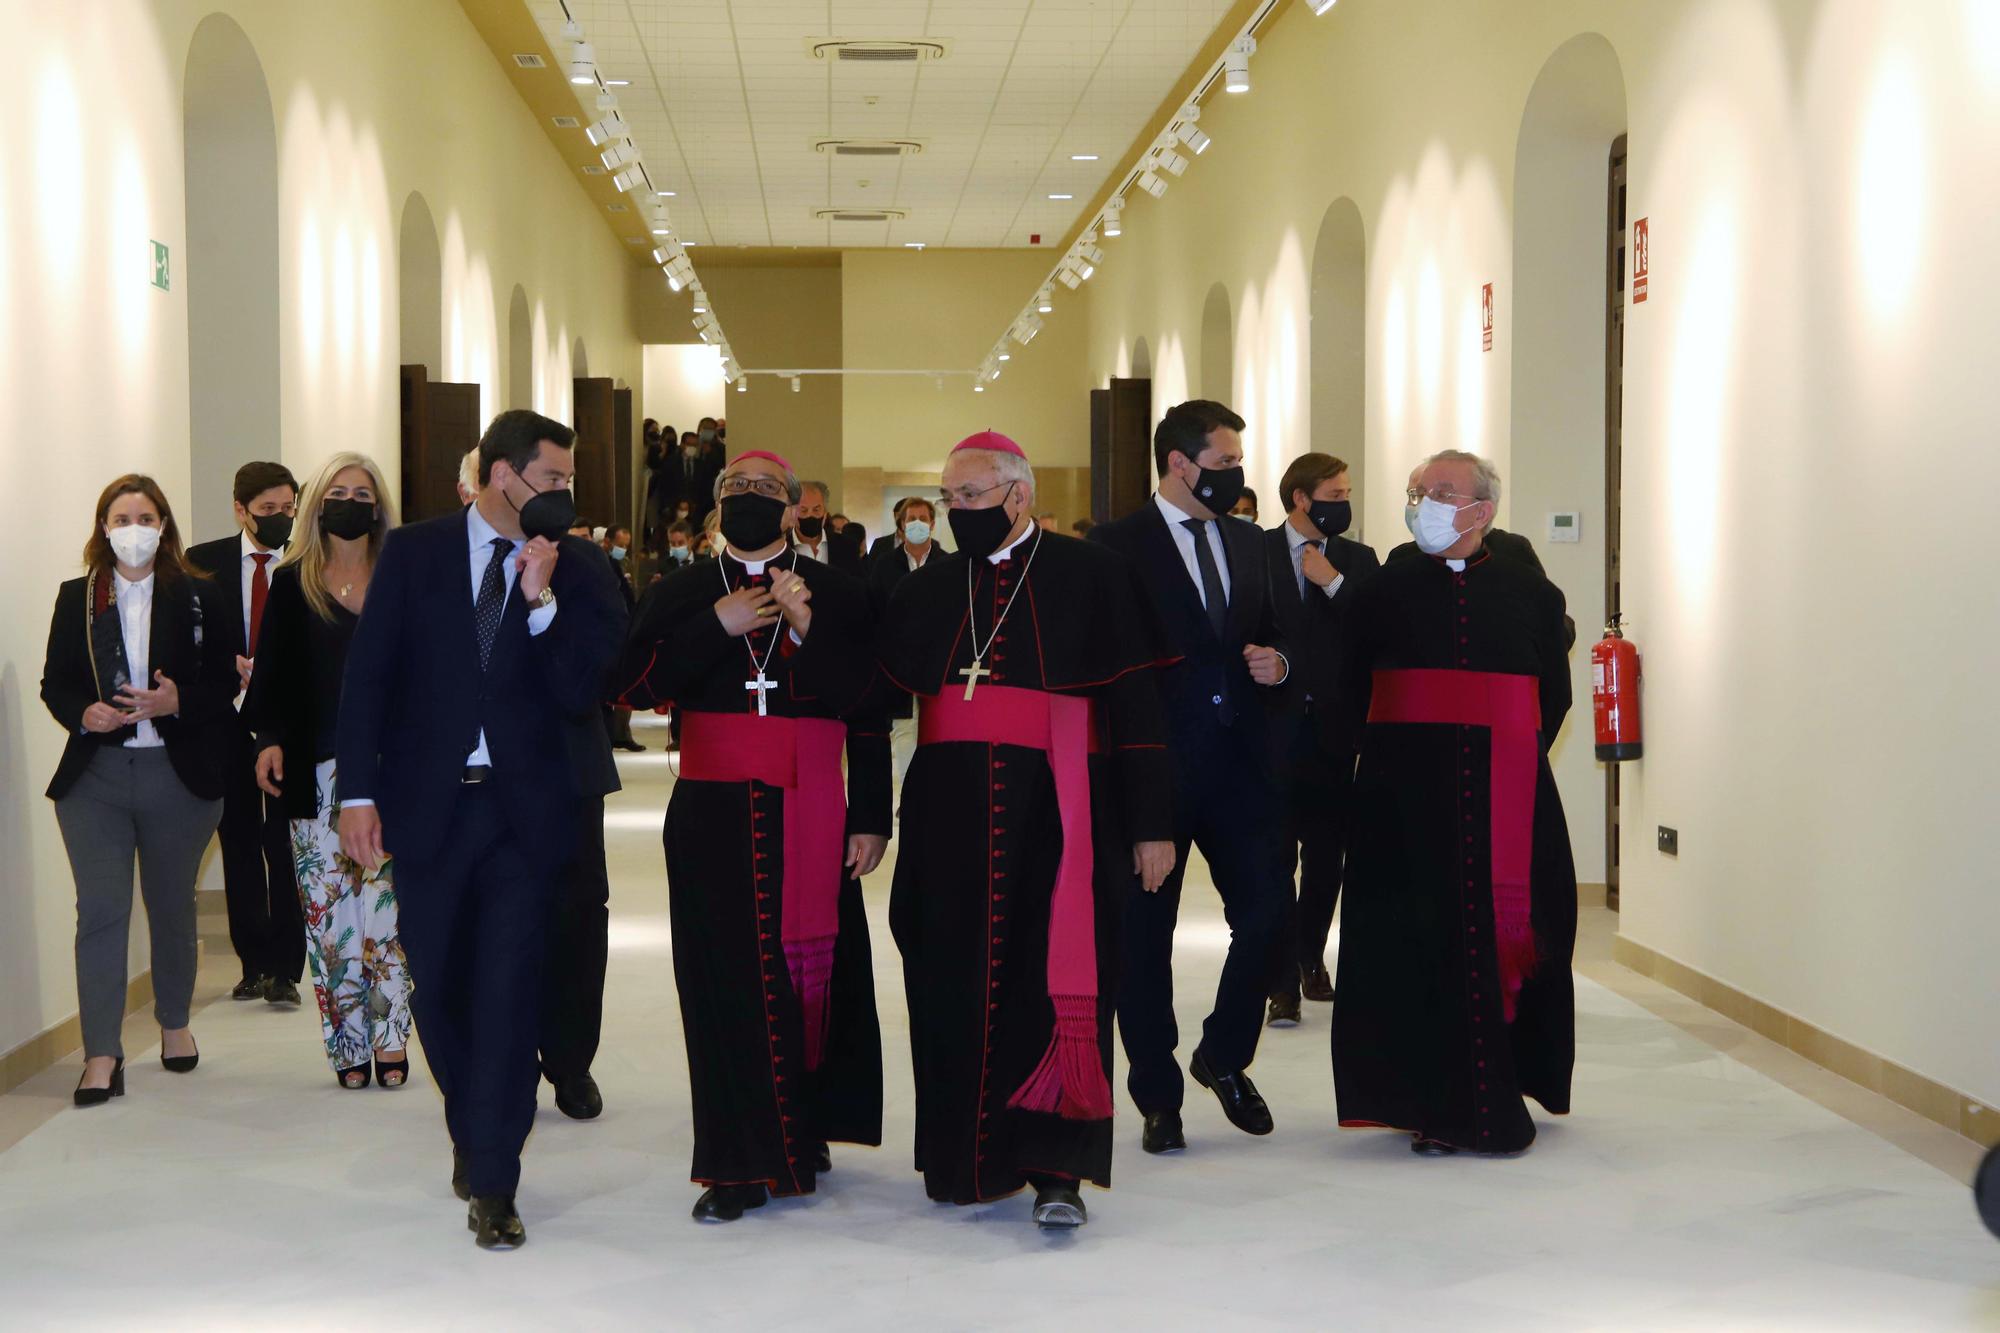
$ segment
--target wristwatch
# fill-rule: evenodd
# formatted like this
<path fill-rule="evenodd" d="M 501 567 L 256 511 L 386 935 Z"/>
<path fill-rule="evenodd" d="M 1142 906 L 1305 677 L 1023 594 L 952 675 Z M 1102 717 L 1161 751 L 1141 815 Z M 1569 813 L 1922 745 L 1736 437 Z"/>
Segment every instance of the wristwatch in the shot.
<path fill-rule="evenodd" d="M 545 588 L 536 600 L 537 609 L 548 608 L 556 607 L 556 598 L 552 588 Z"/>

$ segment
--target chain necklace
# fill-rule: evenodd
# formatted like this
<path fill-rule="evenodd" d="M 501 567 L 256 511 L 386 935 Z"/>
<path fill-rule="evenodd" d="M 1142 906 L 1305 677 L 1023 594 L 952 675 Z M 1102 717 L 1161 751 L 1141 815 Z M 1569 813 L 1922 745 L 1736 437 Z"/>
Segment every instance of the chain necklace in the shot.
<path fill-rule="evenodd" d="M 755 677 L 745 682 L 744 690 L 756 692 L 756 712 L 759 717 L 767 716 L 767 694 L 777 684 L 768 677 L 767 671 L 778 644 L 783 635 L 783 623 L 781 618 L 773 623 L 772 638 L 760 662 L 752 644 L 750 632 L 741 636 Z M 718 575 L 723 583 L 726 596 L 736 591 L 730 587 L 724 560 L 717 560 Z M 794 551 L 791 565 L 786 567 L 788 572 L 796 572 L 797 557 Z M 771 568 L 771 562 L 766 562 L 766 569 Z M 748 577 L 747 562 L 745 566 Z"/>
<path fill-rule="evenodd" d="M 974 655 L 971 666 L 956 673 L 967 681 L 963 700 L 970 702 L 980 678 L 994 674 L 983 666 L 983 659 L 996 642 L 1007 615 L 1028 579 L 1034 557 L 1039 549 L 1041 529 L 1036 525 L 1033 543 L 1023 569 L 1022 578 L 1007 599 L 983 647 L 979 643 L 976 619 L 976 603 L 974 594 L 976 561 L 967 560 L 968 621 L 973 643 Z"/>

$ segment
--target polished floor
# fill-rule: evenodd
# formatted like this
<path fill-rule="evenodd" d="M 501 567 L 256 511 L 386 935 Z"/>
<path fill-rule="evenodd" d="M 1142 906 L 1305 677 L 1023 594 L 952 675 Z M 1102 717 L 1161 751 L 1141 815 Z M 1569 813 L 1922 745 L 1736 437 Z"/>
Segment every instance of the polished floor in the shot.
<path fill-rule="evenodd" d="M 192 1077 L 165 1074 L 152 1050 L 134 1044 L 128 1097 L 99 1110 L 66 1110 L 73 1062 L 0 1099 L 0 1299 L 0 1328 L 238 1329 L 373 1327 L 889 1329 L 2000 1329 L 2000 1245 L 1979 1228 L 1962 1182 L 1971 1147 L 1603 961 L 1609 914 L 1587 910 L 1580 970 L 1577 1108 L 1517 1161 L 1418 1160 L 1400 1135 L 1333 1130 L 1326 1006 L 1309 1006 L 1304 1027 L 1270 1034 L 1254 1070 L 1279 1120 L 1276 1134 L 1257 1141 L 1231 1131 L 1211 1103 L 1190 1102 L 1186 1156 L 1145 1158 L 1125 1109 L 1113 1191 L 1088 1193 L 1092 1224 L 1072 1237 L 1037 1234 L 1020 1199 L 968 1210 L 928 1203 L 907 1164 L 911 1122 L 902 994 L 883 917 L 888 869 L 870 879 L 888 1063 L 887 1148 L 841 1150 L 818 1198 L 776 1204 L 727 1227 L 691 1223 L 685 1069 L 671 975 L 657 827 L 670 774 L 655 729 L 641 729 L 653 750 L 625 761 L 628 788 L 610 813 L 615 915 L 604 1049 L 597 1068 L 609 1109 L 597 1123 L 565 1121 L 545 1096 L 520 1195 L 531 1244 L 513 1255 L 477 1252 L 451 1194 L 440 1110 L 426 1077 L 401 1093 L 338 1091 L 320 1057 L 313 1014 L 229 1002 L 227 947 L 211 940 L 195 1022 L 204 1060 Z M 1192 888 L 1177 955 L 1184 1029 L 1197 1020 L 1226 936 L 1212 899 Z"/>

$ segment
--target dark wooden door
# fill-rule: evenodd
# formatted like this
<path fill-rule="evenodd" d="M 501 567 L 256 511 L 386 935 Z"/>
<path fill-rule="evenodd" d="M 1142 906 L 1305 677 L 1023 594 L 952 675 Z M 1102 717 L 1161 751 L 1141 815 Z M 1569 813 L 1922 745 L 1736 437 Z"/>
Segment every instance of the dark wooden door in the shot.
<path fill-rule="evenodd" d="M 412 518 L 421 502 L 426 442 L 427 368 L 420 364 L 399 366 L 400 391 L 399 404 L 400 434 L 400 512 L 405 520 Z"/>
<path fill-rule="evenodd" d="M 616 416 L 613 383 L 609 377 L 580 377 L 573 380 L 573 425 L 577 433 L 576 450 L 576 503 L 579 516 L 594 525 L 608 525 L 613 519 L 617 497 L 613 443 Z"/>
<path fill-rule="evenodd" d="M 1111 379 L 1109 386 L 1110 438 L 1109 511 L 1106 518 L 1114 518 L 1133 511 L 1146 501 L 1153 488 L 1151 388 L 1150 378 Z"/>
<path fill-rule="evenodd" d="M 615 474 L 615 522 L 636 528 L 637 514 L 635 502 L 633 394 L 629 388 L 614 390 L 614 436 L 612 452 Z"/>
<path fill-rule="evenodd" d="M 1094 389 L 1089 392 L 1090 407 L 1091 491 L 1091 517 L 1094 522 L 1106 522 L 1112 517 L 1111 500 L 1112 467 L 1111 398 L 1109 389 Z"/>
<path fill-rule="evenodd" d="M 461 506 L 456 486 L 462 456 L 477 446 L 481 432 L 480 385 L 433 383 L 426 384 L 425 423 L 425 445 L 415 498 L 406 493 L 404 519 L 409 521 L 456 512 Z"/>

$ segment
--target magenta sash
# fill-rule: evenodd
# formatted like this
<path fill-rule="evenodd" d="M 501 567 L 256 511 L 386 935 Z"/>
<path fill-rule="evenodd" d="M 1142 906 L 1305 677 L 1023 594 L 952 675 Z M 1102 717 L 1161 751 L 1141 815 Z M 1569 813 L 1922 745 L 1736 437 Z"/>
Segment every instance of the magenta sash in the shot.
<path fill-rule="evenodd" d="M 1089 700 L 1016 687 L 981 685 L 969 703 L 953 688 L 921 700 L 919 745 L 960 742 L 1011 745 L 1045 752 L 1053 774 L 1063 840 L 1051 904 L 1047 960 L 1048 992 L 1055 1011 L 1055 1036 L 1038 1067 L 1011 1097 L 1007 1105 L 1077 1120 L 1107 1120 L 1112 1114 L 1111 1094 L 1100 1053 L 1088 754 L 1096 747 Z"/>
<path fill-rule="evenodd" d="M 1513 1020 L 1517 995 L 1537 960 L 1531 921 L 1531 861 L 1541 719 L 1538 681 L 1534 676 L 1447 669 L 1410 669 L 1374 671 L 1369 722 L 1476 726 L 1490 729 L 1490 858 L 1497 952 L 1505 1019 Z"/>
<path fill-rule="evenodd" d="M 839 896 L 844 863 L 846 806 L 841 764 L 846 727 L 835 720 L 686 711 L 682 715 L 680 775 L 685 780 L 719 782 L 759 781 L 786 791 L 782 836 L 783 854 L 781 941 L 791 980 L 801 1001 L 807 1069 L 819 1068 L 830 1021 L 829 991 L 839 925 Z"/>

